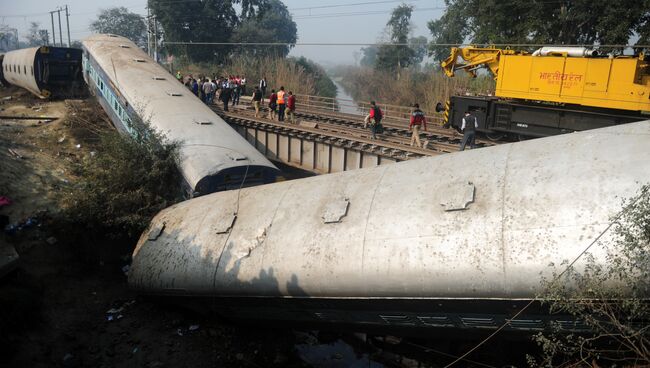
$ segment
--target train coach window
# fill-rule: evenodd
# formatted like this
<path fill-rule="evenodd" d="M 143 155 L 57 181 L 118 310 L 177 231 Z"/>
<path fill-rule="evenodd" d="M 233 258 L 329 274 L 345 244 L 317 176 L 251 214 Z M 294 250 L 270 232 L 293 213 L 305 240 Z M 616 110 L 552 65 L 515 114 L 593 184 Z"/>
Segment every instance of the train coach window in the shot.
<path fill-rule="evenodd" d="M 119 47 L 124 48 L 130 48 L 130 46 L 122 44 L 120 45 L 119 46 Z"/>
<path fill-rule="evenodd" d="M 145 63 L 146 61 L 146 60 L 138 58 L 137 58 L 132 59 L 136 62 L 141 63 Z"/>
<path fill-rule="evenodd" d="M 26 70 L 26 66 L 24 66 L 23 69 L 24 74 L 26 75 L 27 74 Z"/>
<path fill-rule="evenodd" d="M 33 66 L 30 67 L 31 75 L 34 76 L 34 71 Z"/>
<path fill-rule="evenodd" d="M 152 78 L 152 79 L 157 80 L 166 80 L 166 78 L 164 77 L 155 76 L 153 77 Z"/>
<path fill-rule="evenodd" d="M 182 93 L 170 91 L 167 91 L 167 94 L 170 96 L 174 97 L 178 97 L 182 96 Z"/>

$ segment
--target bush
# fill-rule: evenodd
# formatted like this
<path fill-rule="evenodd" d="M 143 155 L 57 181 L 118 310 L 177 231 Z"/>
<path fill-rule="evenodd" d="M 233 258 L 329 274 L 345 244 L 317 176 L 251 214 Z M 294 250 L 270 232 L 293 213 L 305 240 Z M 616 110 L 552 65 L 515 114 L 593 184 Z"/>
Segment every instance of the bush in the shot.
<path fill-rule="evenodd" d="M 606 244 L 598 243 L 593 246 L 607 246 L 606 263 L 596 262 L 588 252 L 585 256 L 585 267 L 578 270 L 567 264 L 561 266 L 568 271 L 553 276 L 552 280 L 544 282 L 545 292 L 538 298 L 544 301 L 552 313 L 569 314 L 589 327 L 587 332 L 569 334 L 558 329 L 550 333 L 541 333 L 534 337 L 544 352 L 539 361 L 529 356 L 530 366 L 556 366 L 562 363 L 574 364 L 574 366 L 650 366 L 650 310 L 647 299 L 650 293 L 650 186 L 644 186 L 636 199 L 628 201 L 618 218 L 612 219 L 614 226 L 614 239 Z"/>
<path fill-rule="evenodd" d="M 87 245 L 86 250 L 94 254 L 93 246 L 101 245 L 107 242 L 128 244 L 127 248 L 132 247 L 137 239 L 156 213 L 181 199 L 181 176 L 177 168 L 179 146 L 178 142 L 167 142 L 162 135 L 152 131 L 144 124 L 139 122 L 136 137 L 127 136 L 114 131 L 101 132 L 97 155 L 84 160 L 79 169 L 80 180 L 64 198 L 61 222 L 57 227 L 65 233 L 65 237 L 70 238 L 79 245 Z"/>
<path fill-rule="evenodd" d="M 335 75 L 340 78 L 340 82 L 356 101 L 361 102 L 375 100 L 381 104 L 389 104 L 403 106 L 409 106 L 417 102 L 425 111 L 434 112 L 436 103 L 440 102 L 444 103 L 451 95 L 463 95 L 467 93 L 473 93 L 488 94 L 494 90 L 494 80 L 488 76 L 483 76 L 473 79 L 463 76 L 459 76 L 452 78 L 446 77 L 441 70 L 426 69 L 422 71 L 412 68 L 401 70 L 399 80 L 395 74 L 376 70 L 370 67 L 339 67 L 333 71 Z"/>
<path fill-rule="evenodd" d="M 315 63 L 304 58 L 297 59 L 293 58 L 261 57 L 239 56 L 225 65 L 193 64 L 180 68 L 183 74 L 191 74 L 196 77 L 202 75 L 211 78 L 215 76 L 242 75 L 246 76 L 248 83 L 248 91 L 252 92 L 252 88 L 256 85 L 262 77 L 267 77 L 268 91 L 284 86 L 287 91 L 291 90 L 297 94 L 315 95 L 334 98 L 336 94 L 336 88 L 322 67 Z"/>

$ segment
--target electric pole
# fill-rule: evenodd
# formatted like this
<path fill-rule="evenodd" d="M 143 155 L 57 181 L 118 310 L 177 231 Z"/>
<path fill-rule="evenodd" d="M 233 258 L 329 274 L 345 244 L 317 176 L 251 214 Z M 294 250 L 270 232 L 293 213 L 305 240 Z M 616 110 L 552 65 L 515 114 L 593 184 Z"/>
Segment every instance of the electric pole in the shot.
<path fill-rule="evenodd" d="M 57 10 L 58 16 L 59 31 L 60 39 L 60 46 L 63 46 L 62 26 L 61 25 L 61 10 L 60 6 Z"/>
<path fill-rule="evenodd" d="M 54 25 L 54 20 L 53 15 L 54 11 L 50 11 L 51 19 L 52 31 L 53 41 L 52 45 L 55 46 L 56 46 L 56 35 Z"/>
<path fill-rule="evenodd" d="M 151 55 L 150 45 L 151 41 L 150 24 L 150 10 L 148 6 L 147 8 L 147 15 L 146 20 L 147 32 L 146 30 L 147 36 L 147 53 L 150 57 Z"/>
<path fill-rule="evenodd" d="M 71 47 L 70 33 L 69 20 L 69 16 L 68 7 L 69 6 L 65 5 L 66 17 L 67 32 L 68 42 L 68 47 Z"/>
<path fill-rule="evenodd" d="M 157 20 L 154 14 L 153 18 L 154 34 L 154 59 L 156 62 L 157 64 L 158 60 L 158 50 L 157 45 L 158 47 L 157 25 Z"/>

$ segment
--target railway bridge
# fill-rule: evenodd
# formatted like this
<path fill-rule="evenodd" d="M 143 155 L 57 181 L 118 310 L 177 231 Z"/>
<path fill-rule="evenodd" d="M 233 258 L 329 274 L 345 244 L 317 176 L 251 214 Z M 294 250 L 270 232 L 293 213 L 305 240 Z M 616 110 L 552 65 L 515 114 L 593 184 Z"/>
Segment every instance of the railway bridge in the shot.
<path fill-rule="evenodd" d="M 440 119 L 432 113 L 427 113 L 428 123 L 428 132 L 421 132 L 422 148 L 410 146 L 411 133 L 408 129 L 409 107 L 390 105 L 380 105 L 386 117 L 381 121 L 386 131 L 373 140 L 369 129 L 363 127 L 363 114 L 340 113 L 342 103 L 354 104 L 352 101 L 343 101 L 315 96 L 297 95 L 297 103 L 296 123 L 273 121 L 267 118 L 268 111 L 263 110 L 260 118 L 255 118 L 249 97 L 242 97 L 240 104 L 226 112 L 216 105 L 211 107 L 258 150 L 271 160 L 318 174 L 333 173 L 388 164 L 428 156 L 433 156 L 457 151 L 462 137 L 456 130 L 442 128 Z M 495 145 L 492 141 L 477 140 L 477 147 Z M 363 104 L 359 106 L 354 108 L 364 109 Z"/>

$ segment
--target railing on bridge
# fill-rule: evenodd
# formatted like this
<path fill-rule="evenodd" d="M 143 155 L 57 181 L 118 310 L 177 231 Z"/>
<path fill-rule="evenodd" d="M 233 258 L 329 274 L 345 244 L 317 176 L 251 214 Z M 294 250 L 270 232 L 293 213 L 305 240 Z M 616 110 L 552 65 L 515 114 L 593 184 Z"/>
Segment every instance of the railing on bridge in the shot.
<path fill-rule="evenodd" d="M 336 112 L 359 115 L 362 120 L 369 111 L 371 106 L 369 102 L 356 102 L 350 99 L 333 98 L 301 94 L 296 94 L 296 104 L 299 112 L 304 109 L 325 111 L 330 112 Z M 407 125 L 412 111 L 412 107 L 395 105 L 378 102 L 379 107 L 381 108 L 384 114 L 384 119 L 388 119 L 397 122 L 405 122 Z M 428 121 L 434 122 L 441 122 L 442 118 L 439 114 L 432 111 L 424 111 Z"/>

